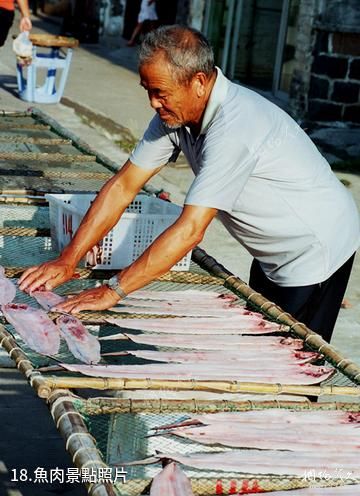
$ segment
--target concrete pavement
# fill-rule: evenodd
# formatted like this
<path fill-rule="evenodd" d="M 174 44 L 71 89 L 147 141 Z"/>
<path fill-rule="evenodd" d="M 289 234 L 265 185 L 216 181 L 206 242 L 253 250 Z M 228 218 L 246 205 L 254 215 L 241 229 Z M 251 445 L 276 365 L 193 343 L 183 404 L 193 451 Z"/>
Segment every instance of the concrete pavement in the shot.
<path fill-rule="evenodd" d="M 112 50 L 93 45 L 83 46 L 75 51 L 69 78 L 65 91 L 63 103 L 56 105 L 36 105 L 70 130 L 86 141 L 95 149 L 121 165 L 127 159 L 127 153 L 121 149 L 118 143 L 125 147 L 131 139 L 140 137 L 152 115 L 144 90 L 140 88 L 136 68 L 135 49 L 125 47 L 125 42 L 123 47 Z M 0 495 L 18 495 L 7 490 L 11 486 L 16 486 L 23 496 L 45 496 L 56 493 L 71 496 L 81 496 L 85 489 L 76 487 L 64 488 L 24 486 L 10 483 L 11 469 L 16 468 L 29 468 L 30 459 L 32 466 L 54 467 L 72 465 L 42 401 L 37 399 L 20 374 L 15 369 L 1 369 L 0 374 L 1 400 L 0 415 Z M 360 262 L 358 256 L 346 296 L 352 307 L 341 311 L 332 343 L 347 356 L 360 363 Z M 202 246 L 221 263 L 245 280 L 248 276 L 250 257 L 224 230 L 218 222 L 214 222 L 207 234 Z M 11 110 L 20 110 L 28 108 L 29 104 L 20 100 L 16 94 L 15 57 L 11 49 L 11 41 L 9 38 L 6 46 L 0 50 L 0 109 Z M 181 204 L 193 176 L 183 160 L 176 165 L 166 168 L 152 181 L 153 185 L 170 192 L 172 200 Z M 349 187 L 360 207 L 360 175 L 341 173 L 340 177 L 350 183 Z M 57 32 L 57 25 L 34 18 L 34 32 Z M 338 150 L 343 149 L 341 136 L 347 133 L 340 128 L 331 131 L 338 139 Z M 329 141 L 327 129 L 320 133 L 322 147 Z M 338 156 L 336 147 L 327 150 L 331 159 L 336 160 Z M 360 142 L 358 129 L 348 145 L 354 147 L 354 140 Z M 8 473 L 1 469 L 1 460 L 5 463 Z M 357 153 L 351 148 L 351 154 Z"/>

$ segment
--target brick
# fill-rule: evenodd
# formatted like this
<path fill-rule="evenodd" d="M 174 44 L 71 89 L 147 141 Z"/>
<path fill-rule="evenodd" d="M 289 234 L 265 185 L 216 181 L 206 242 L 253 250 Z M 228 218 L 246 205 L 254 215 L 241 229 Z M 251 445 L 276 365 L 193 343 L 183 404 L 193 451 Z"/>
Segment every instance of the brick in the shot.
<path fill-rule="evenodd" d="M 309 96 L 311 98 L 316 98 L 327 99 L 328 95 L 329 85 L 329 81 L 326 79 L 313 76 L 312 76 L 310 81 Z"/>
<path fill-rule="evenodd" d="M 333 33 L 333 52 L 336 53 L 350 55 L 360 55 L 360 34 L 356 33 Z"/>
<path fill-rule="evenodd" d="M 329 33 L 322 31 L 318 31 L 316 35 L 315 47 L 314 48 L 314 53 L 328 53 L 329 51 Z"/>
<path fill-rule="evenodd" d="M 359 93 L 360 85 L 356 83 L 344 82 L 334 82 L 334 89 L 331 98 L 332 101 L 346 103 L 357 103 L 359 98 Z"/>
<path fill-rule="evenodd" d="M 349 76 L 350 79 L 355 79 L 360 80 L 360 59 L 356 59 L 351 62 Z"/>
<path fill-rule="evenodd" d="M 310 98 L 308 106 L 308 119 L 316 121 L 336 121 L 341 120 L 342 110 L 343 105 L 332 103 L 325 101 L 311 100 Z"/>
<path fill-rule="evenodd" d="M 348 59 L 341 57 L 333 57 L 325 55 L 321 55 L 319 56 L 315 56 L 312 68 L 312 72 L 315 74 L 324 75 L 328 76 L 332 78 L 341 79 L 345 77 L 347 73 L 348 67 Z"/>
<path fill-rule="evenodd" d="M 350 105 L 352 106 L 347 106 L 345 107 L 344 116 L 344 121 L 347 121 L 356 123 L 360 123 L 360 105 Z"/>

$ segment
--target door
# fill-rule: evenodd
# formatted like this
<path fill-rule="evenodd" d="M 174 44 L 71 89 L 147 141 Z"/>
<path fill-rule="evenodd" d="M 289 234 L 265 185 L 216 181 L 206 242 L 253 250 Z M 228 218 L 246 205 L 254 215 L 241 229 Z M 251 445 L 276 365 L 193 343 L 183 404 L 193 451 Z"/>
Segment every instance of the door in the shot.
<path fill-rule="evenodd" d="M 271 92 L 279 96 L 284 96 L 289 90 L 294 64 L 296 30 L 299 6 L 300 0 L 210 0 L 206 6 L 204 30 L 214 48 L 216 62 L 229 78 L 253 88 Z"/>

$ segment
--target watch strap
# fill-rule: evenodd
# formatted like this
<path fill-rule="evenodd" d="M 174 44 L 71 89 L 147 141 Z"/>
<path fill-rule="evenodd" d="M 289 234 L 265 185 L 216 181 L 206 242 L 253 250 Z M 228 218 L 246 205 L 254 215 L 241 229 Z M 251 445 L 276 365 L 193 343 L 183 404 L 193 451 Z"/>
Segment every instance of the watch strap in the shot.
<path fill-rule="evenodd" d="M 115 275 L 108 280 L 108 287 L 109 287 L 116 292 L 121 299 L 124 299 L 127 295 L 123 289 L 121 288 L 120 284 L 116 275 Z"/>

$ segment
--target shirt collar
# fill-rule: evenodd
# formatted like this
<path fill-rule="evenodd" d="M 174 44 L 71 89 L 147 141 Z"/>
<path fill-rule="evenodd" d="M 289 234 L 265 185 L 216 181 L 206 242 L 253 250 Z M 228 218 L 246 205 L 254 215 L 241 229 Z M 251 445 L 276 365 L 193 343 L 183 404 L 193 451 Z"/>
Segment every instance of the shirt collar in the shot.
<path fill-rule="evenodd" d="M 216 67 L 217 72 L 217 76 L 213 87 L 208 101 L 206 107 L 201 126 L 200 134 L 204 134 L 209 126 L 213 120 L 218 110 L 225 98 L 227 94 L 229 83 L 228 79 L 224 76 L 220 68 Z"/>

